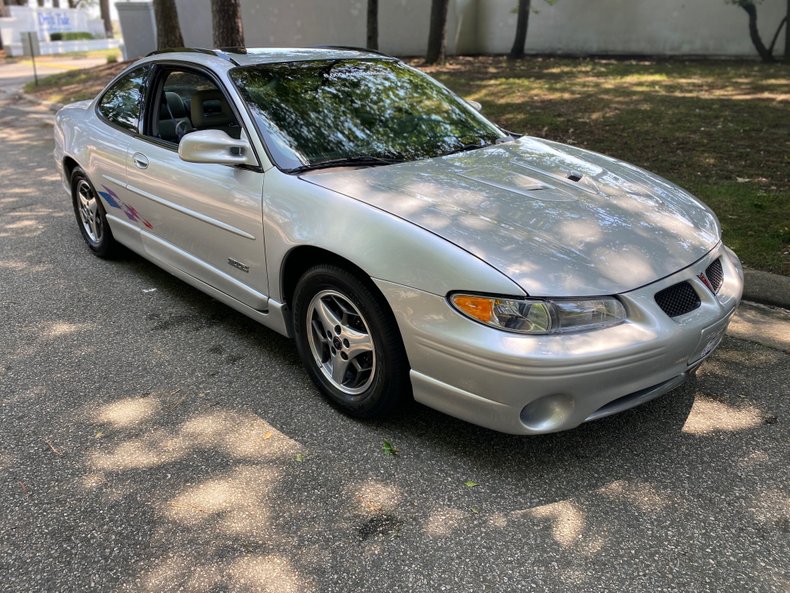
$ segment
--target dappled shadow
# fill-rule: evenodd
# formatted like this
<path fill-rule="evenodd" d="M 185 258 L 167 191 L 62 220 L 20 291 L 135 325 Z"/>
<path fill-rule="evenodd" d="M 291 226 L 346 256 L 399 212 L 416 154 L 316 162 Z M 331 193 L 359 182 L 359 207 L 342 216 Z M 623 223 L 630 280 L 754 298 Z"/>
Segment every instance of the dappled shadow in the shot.
<path fill-rule="evenodd" d="M 660 174 L 693 192 L 716 210 L 732 248 L 750 253 L 747 265 L 781 273 L 790 271 L 790 237 L 785 222 L 790 215 L 790 120 L 787 115 L 790 104 L 790 70 L 785 66 L 767 67 L 758 63 L 723 61 L 622 61 L 531 57 L 515 63 L 496 57 L 454 58 L 445 66 L 426 69 L 463 96 L 482 102 L 485 114 L 505 128 L 586 148 L 628 161 Z"/>
<path fill-rule="evenodd" d="M 44 229 L 33 237 L 20 227 L 0 240 L 0 303 L 4 319 L 0 376 L 0 483 L 4 502 L 0 534 L 7 587 L 13 590 L 238 591 L 391 591 L 566 589 L 696 589 L 705 577 L 716 590 L 779 589 L 785 574 L 788 516 L 787 354 L 728 338 L 699 372 L 698 382 L 631 411 L 559 434 L 528 438 L 496 434 L 416 405 L 387 422 L 359 422 L 339 414 L 320 397 L 299 366 L 294 345 L 129 253 L 116 262 L 91 258 L 74 226 L 67 197 L 50 175 L 22 200 L 64 216 L 35 215 Z M 18 158 L 45 161 L 52 147 L 35 145 Z M 0 208 L 18 204 L 2 193 Z"/>

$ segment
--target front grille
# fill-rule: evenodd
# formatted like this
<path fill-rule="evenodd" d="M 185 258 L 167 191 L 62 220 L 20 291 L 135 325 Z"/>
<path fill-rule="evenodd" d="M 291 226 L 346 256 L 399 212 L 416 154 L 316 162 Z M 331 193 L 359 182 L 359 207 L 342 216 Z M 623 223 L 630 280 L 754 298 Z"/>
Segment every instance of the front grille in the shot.
<path fill-rule="evenodd" d="M 669 287 L 656 293 L 655 300 L 661 309 L 670 317 L 676 317 L 690 312 L 699 307 L 701 303 L 699 296 L 689 282 L 685 281 Z"/>
<path fill-rule="evenodd" d="M 723 282 L 723 268 L 720 259 L 716 259 L 705 269 L 705 274 L 709 281 L 714 292 L 718 292 Z"/>

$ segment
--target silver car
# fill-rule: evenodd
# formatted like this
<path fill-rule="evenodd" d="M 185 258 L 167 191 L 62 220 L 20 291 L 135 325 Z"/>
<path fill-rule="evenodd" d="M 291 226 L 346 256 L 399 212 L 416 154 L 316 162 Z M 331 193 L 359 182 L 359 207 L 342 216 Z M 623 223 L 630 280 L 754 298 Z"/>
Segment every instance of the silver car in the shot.
<path fill-rule="evenodd" d="M 55 159 L 86 244 L 99 257 L 111 256 L 120 243 L 195 287 L 279 333 L 293 337 L 310 377 L 335 406 L 356 417 L 383 416 L 410 398 L 459 418 L 506 433 L 533 434 L 559 431 L 636 406 L 680 386 L 718 345 L 742 295 L 743 273 L 737 256 L 721 243 L 721 228 L 714 214 L 696 198 L 666 180 L 627 163 L 578 148 L 506 132 L 485 118 L 476 105 L 393 57 L 349 48 L 310 49 L 186 50 L 153 54 L 129 66 L 93 100 L 68 105 L 57 113 Z"/>

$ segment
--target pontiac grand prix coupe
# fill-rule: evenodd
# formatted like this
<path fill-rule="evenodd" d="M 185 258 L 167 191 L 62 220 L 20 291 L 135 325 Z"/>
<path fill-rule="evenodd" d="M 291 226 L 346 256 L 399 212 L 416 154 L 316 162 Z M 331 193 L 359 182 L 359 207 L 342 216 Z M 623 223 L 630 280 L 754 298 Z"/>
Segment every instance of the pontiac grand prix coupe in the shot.
<path fill-rule="evenodd" d="M 428 76 L 390 56 L 346 48 L 181 50 L 150 55 L 123 70 L 95 99 L 66 106 L 57 114 L 55 159 L 85 242 L 98 257 L 110 256 L 120 244 L 269 328 L 293 338 L 311 379 L 333 404 L 355 417 L 381 417 L 409 397 L 458 418 L 506 433 L 531 434 L 559 431 L 633 407 L 678 387 L 718 345 L 741 298 L 743 277 L 738 257 L 723 244 L 718 219 L 703 203 L 672 183 L 627 163 L 578 148 L 506 132 L 479 114 L 479 105 L 464 100 Z"/>

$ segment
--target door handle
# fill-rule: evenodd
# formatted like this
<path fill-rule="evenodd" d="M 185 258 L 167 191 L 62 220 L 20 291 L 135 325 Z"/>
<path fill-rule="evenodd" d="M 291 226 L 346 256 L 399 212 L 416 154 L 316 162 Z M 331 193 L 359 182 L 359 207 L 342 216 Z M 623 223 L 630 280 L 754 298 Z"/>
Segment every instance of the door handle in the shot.
<path fill-rule="evenodd" d="M 145 169 L 149 166 L 149 161 L 147 157 L 143 154 L 139 152 L 133 154 L 133 159 L 136 167 L 140 169 Z"/>

